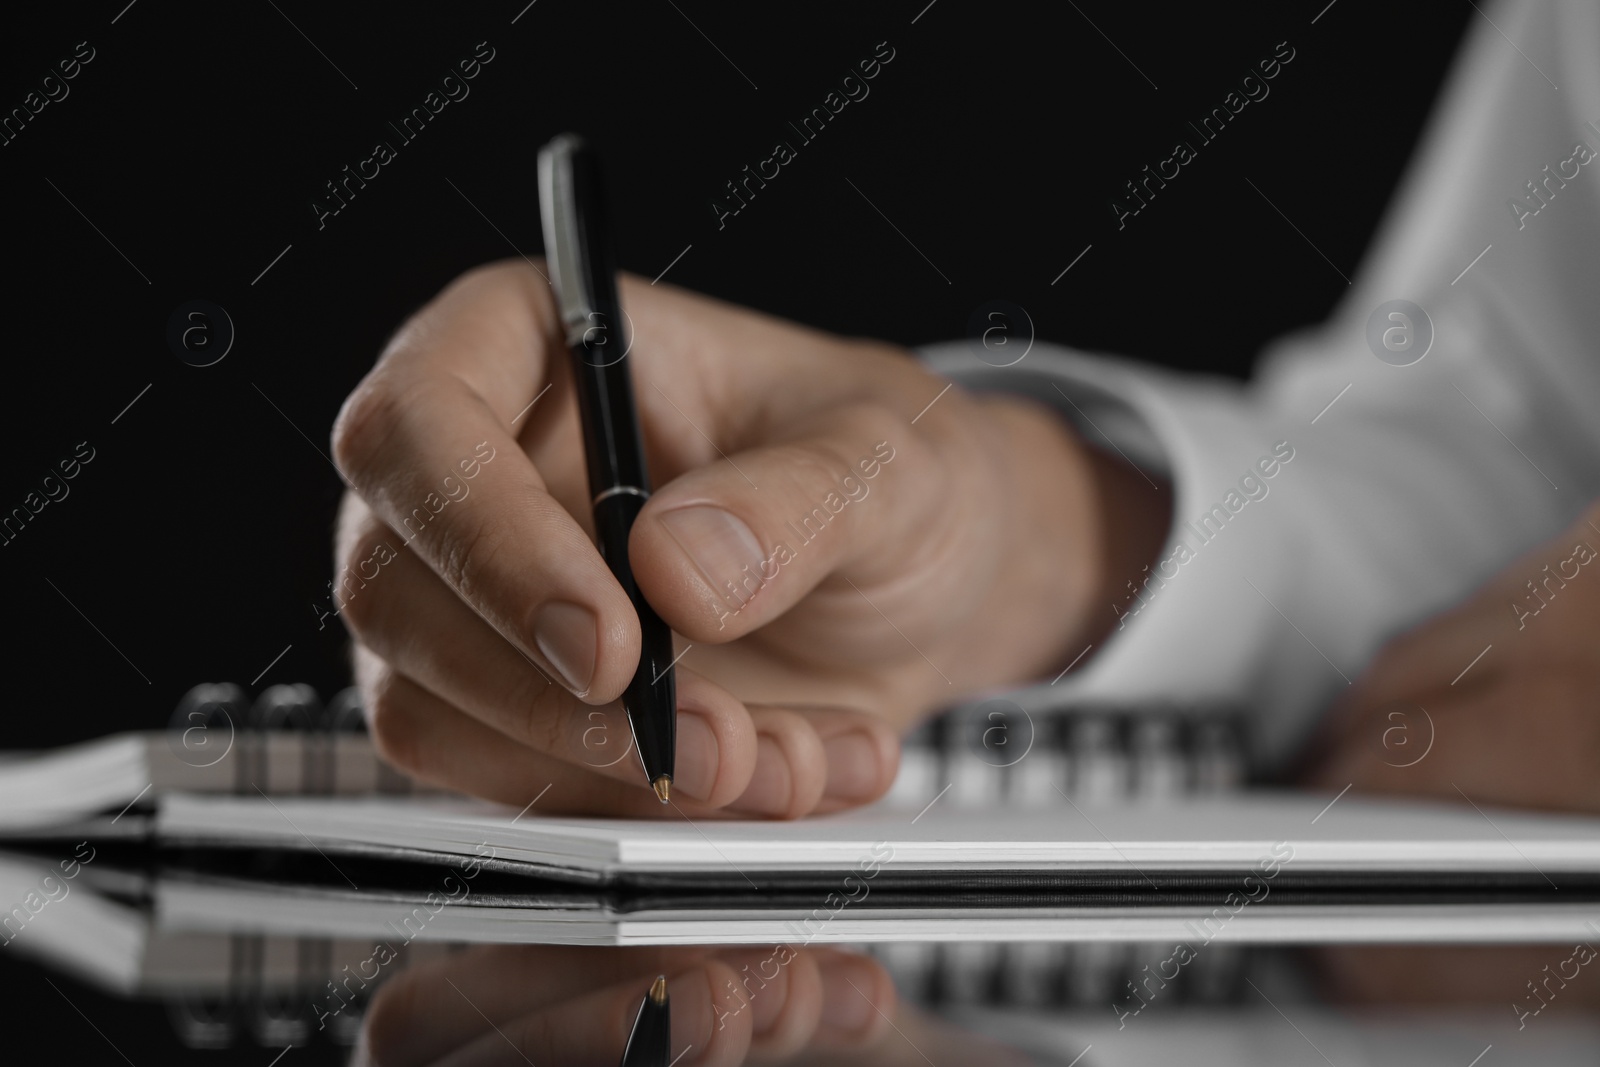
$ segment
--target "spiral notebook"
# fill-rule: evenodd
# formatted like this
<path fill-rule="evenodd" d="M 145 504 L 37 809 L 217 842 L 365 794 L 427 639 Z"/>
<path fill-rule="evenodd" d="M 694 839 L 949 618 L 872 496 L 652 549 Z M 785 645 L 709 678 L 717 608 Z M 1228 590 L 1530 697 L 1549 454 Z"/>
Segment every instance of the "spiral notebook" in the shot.
<path fill-rule="evenodd" d="M 1000 825 L 1013 838 L 1029 820 L 1079 820 L 1076 842 L 1119 859 L 1072 889 L 1099 899 L 1074 911 L 1045 888 L 1055 912 L 973 913 L 982 896 L 930 901 L 915 866 L 880 865 L 867 896 L 835 909 L 817 889 L 769 885 L 762 837 L 743 838 L 737 855 L 764 890 L 673 895 L 674 872 L 650 862 L 660 886 L 604 876 L 604 862 L 632 831 L 563 827 L 590 844 L 581 879 L 544 879 L 513 850 L 561 836 L 562 823 L 417 791 L 373 754 L 352 692 L 323 706 L 306 686 L 273 687 L 251 702 L 237 687 L 207 686 L 190 693 L 175 712 L 173 728 L 0 762 L 0 834 L 30 853 L 0 858 L 0 934 L 14 951 L 118 993 L 161 998 L 183 1043 L 211 1048 L 251 1041 L 274 1050 L 320 1033 L 353 1044 L 369 988 L 334 1018 L 317 1019 L 317 998 L 383 941 L 400 951 L 390 974 L 476 941 L 608 943 L 714 938 L 850 942 L 880 958 L 907 1000 L 976 1009 L 1081 1007 L 1097 1017 L 1179 942 L 1203 947 L 1169 992 L 1179 1008 L 1256 1002 L 1248 977 L 1269 988 L 1295 964 L 1285 945 L 1315 941 L 1590 941 L 1600 934 L 1600 910 L 1591 901 L 1594 839 L 1591 823 L 1439 809 L 1410 824 L 1434 867 L 1420 901 L 1379 880 L 1348 886 L 1345 904 L 1307 903 L 1304 890 L 1339 862 L 1338 842 L 1367 848 L 1366 859 L 1411 860 L 1405 843 L 1372 822 L 1412 818 L 1416 810 L 1337 797 L 1262 798 L 1256 844 L 1288 831 L 1297 851 L 1270 881 L 1272 895 L 1230 911 L 1220 884 L 1143 851 L 1163 844 L 1099 813 L 1110 806 L 1189 812 L 1228 810 L 1248 780 L 1239 720 L 1193 709 L 1076 708 L 1029 717 L 990 702 L 950 713 L 907 740 L 901 775 L 881 812 L 928 833 L 911 841 L 853 830 L 863 843 L 934 849 L 982 825 L 986 848 Z M 409 839 L 405 848 L 376 847 L 381 835 L 352 827 L 356 809 L 389 806 L 387 833 L 420 816 L 425 824 L 462 820 L 471 849 Z M 103 848 L 62 899 L 37 895 L 45 877 L 58 878 L 80 830 Z M 293 843 L 265 817 L 276 803 L 319 843 Z M 540 829 L 497 850 L 482 832 L 526 824 Z M 470 898 L 440 904 L 478 860 Z M 720 856 L 701 839 L 700 857 L 736 869 L 718 830 Z M 1249 837 L 1224 839 L 1234 859 L 1250 856 Z M 175 834 L 206 846 L 177 852 L 162 843 Z M 1194 1037 L 1178 1032 L 1168 1044 L 1188 1053 Z M 1011 1013 L 1003 1026 L 1014 1036 L 1025 1017 Z M 763 913 L 747 909 L 752 895 L 771 906 Z"/>
<path fill-rule="evenodd" d="M 360 718 L 345 695 L 323 710 L 306 687 L 273 687 L 245 711 L 242 693 L 202 686 L 179 705 L 178 726 L 229 739 L 219 754 L 189 735 L 112 739 L 0 766 L 0 797 L 16 801 L 10 837 L 39 840 L 87 826 L 93 840 L 208 856 L 206 869 L 164 877 L 154 898 L 158 916 L 199 929 L 237 928 L 242 914 L 261 933 L 373 931 L 400 902 L 414 901 L 417 878 L 440 880 L 486 869 L 513 881 L 430 924 L 430 937 L 583 944 L 750 943 L 789 939 L 921 941 L 1167 939 L 1214 920 L 1210 941 L 1549 940 L 1578 936 L 1600 917 L 1600 820 L 1361 799 L 1229 790 L 1244 768 L 1221 720 L 1147 712 L 1118 719 L 1097 710 L 1005 722 L 983 706 L 958 710 L 908 747 L 907 771 L 888 801 L 861 811 L 797 821 L 559 819 L 452 796 L 382 795 L 386 772 L 360 737 L 337 729 Z M 277 881 L 230 876 L 226 864 L 272 856 L 290 873 Z M 359 880 L 347 873 L 358 862 L 371 867 Z"/>

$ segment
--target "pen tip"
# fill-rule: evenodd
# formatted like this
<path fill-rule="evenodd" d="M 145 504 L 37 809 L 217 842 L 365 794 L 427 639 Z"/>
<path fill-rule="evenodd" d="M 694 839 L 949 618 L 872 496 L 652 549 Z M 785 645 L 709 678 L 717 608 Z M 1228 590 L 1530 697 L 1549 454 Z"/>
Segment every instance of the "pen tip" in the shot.
<path fill-rule="evenodd" d="M 654 780 L 652 784 L 655 792 L 660 800 L 664 805 L 670 801 L 670 790 L 671 778 L 665 775 L 662 775 Z"/>
<path fill-rule="evenodd" d="M 661 975 L 656 978 L 650 990 L 649 995 L 652 1002 L 659 1006 L 664 1004 L 667 1000 L 667 984 L 665 976 Z"/>

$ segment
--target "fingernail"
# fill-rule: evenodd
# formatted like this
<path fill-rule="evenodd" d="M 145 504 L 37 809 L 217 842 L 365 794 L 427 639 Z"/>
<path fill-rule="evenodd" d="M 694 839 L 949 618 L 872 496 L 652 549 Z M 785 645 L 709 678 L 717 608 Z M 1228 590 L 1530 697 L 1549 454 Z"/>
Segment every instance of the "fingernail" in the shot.
<path fill-rule="evenodd" d="M 765 558 L 759 540 L 743 521 L 723 509 L 708 505 L 691 505 L 666 512 L 659 517 L 661 522 L 709 586 L 722 601 L 740 607 L 766 583 L 761 571 Z"/>
<path fill-rule="evenodd" d="M 828 739 L 824 745 L 827 762 L 827 780 L 824 795 L 837 800 L 865 800 L 877 795 L 881 788 L 881 770 L 877 744 L 870 735 L 857 729 Z"/>
<path fill-rule="evenodd" d="M 595 667 L 597 636 L 597 619 L 594 613 L 583 606 L 565 601 L 549 601 L 539 608 L 534 620 L 534 635 L 536 645 L 567 688 L 581 697 L 588 693 Z"/>
<path fill-rule="evenodd" d="M 792 776 L 786 756 L 776 740 L 764 734 L 757 734 L 757 756 L 754 773 L 747 789 L 734 805 L 741 809 L 764 814 L 780 815 L 788 812 L 793 792 Z"/>
<path fill-rule="evenodd" d="M 821 967 L 823 998 L 821 1021 L 824 1026 L 847 1035 L 852 1035 L 866 1028 L 873 1016 L 874 1006 L 868 998 L 868 991 L 873 988 L 874 978 L 860 961 L 845 954 L 823 961 Z"/>
<path fill-rule="evenodd" d="M 674 790 L 703 801 L 710 796 L 717 778 L 720 759 L 719 745 L 712 727 L 700 713 L 680 707 L 677 718 L 676 733 L 676 752 L 673 784 Z"/>

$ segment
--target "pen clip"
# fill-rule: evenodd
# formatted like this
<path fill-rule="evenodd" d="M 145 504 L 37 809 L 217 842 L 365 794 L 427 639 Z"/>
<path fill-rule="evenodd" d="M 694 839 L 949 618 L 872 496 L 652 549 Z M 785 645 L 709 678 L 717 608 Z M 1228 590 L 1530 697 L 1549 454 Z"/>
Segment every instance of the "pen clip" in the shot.
<path fill-rule="evenodd" d="M 588 330 L 594 325 L 597 311 L 595 296 L 590 290 L 588 256 L 592 254 L 582 240 L 573 168 L 573 155 L 587 149 L 582 138 L 570 133 L 557 136 L 541 149 L 538 158 L 538 176 L 542 226 L 547 258 L 568 345 L 574 347 L 580 344 Z"/>

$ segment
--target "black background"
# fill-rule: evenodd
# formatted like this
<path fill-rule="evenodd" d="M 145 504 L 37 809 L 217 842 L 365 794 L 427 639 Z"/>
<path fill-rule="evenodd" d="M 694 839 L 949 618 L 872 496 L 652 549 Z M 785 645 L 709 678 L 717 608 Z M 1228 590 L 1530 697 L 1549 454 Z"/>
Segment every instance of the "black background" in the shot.
<path fill-rule="evenodd" d="M 112 0 L 6 15 L 0 109 L 8 111 L 83 40 L 96 56 L 0 155 L 4 227 L 6 376 L 0 514 L 18 505 L 83 440 L 96 457 L 0 554 L 6 612 L 7 746 L 46 746 L 166 720 L 179 695 L 200 680 L 310 681 L 326 694 L 346 682 L 345 633 L 333 618 L 319 631 L 340 480 L 325 454 L 337 407 L 400 320 L 461 271 L 485 261 L 541 249 L 533 168 L 538 146 L 563 129 L 584 132 L 608 158 L 621 265 L 652 278 L 684 251 L 667 280 L 825 328 L 914 344 L 963 335 L 972 310 L 996 297 L 1024 306 L 1043 338 L 1188 368 L 1242 376 L 1265 340 L 1324 316 L 1346 290 L 1469 18 L 1471 5 L 1354 0 L 1198 5 L 933 3 L 751 5 L 684 0 L 619 5 L 558 0 L 339 9 L 293 0 L 213 4 Z M 1283 40 L 1296 52 L 1269 89 L 1120 233 L 1108 203 L 1124 181 L 1168 155 L 1186 120 L 1209 110 Z M 778 139 L 884 40 L 896 57 L 811 145 L 720 231 L 709 200 Z M 225 307 L 238 334 L 226 359 L 203 369 L 181 363 L 165 340 L 172 310 L 197 297 Z M 481 41 L 495 58 L 411 145 L 385 126 L 421 101 Z M 136 1063 L 169 1056 L 165 1026 L 65 983 Z M 36 975 L 10 974 L 41 1010 L 34 1032 L 82 1036 L 80 1061 L 122 1062 Z M 399 156 L 319 231 L 311 201 L 383 138 Z"/>
<path fill-rule="evenodd" d="M 1244 375 L 1265 340 L 1327 314 L 1355 270 L 1472 9 L 1468 4 L 1382 5 L 1370 0 L 1327 2 L 1165 6 L 933 3 L 790 5 L 761 12 L 701 0 L 614 5 L 559 0 L 417 7 L 159 3 L 65 5 L 6 32 L 0 106 L 8 110 L 82 40 L 96 56 L 0 155 L 5 222 L 7 379 L 0 512 L 19 506 L 55 463 L 87 439 L 97 458 L 0 553 L 8 610 L 9 745 L 51 745 L 123 726 L 162 724 L 181 692 L 200 680 L 252 681 L 288 646 L 256 686 L 305 679 L 326 692 L 345 683 L 343 627 L 317 621 L 331 575 L 329 532 L 340 487 L 326 437 L 339 405 L 399 321 L 459 272 L 487 260 L 542 251 L 533 168 L 537 147 L 560 130 L 581 130 L 607 154 L 622 266 L 653 278 L 689 245 L 667 280 L 825 328 L 914 344 L 960 336 L 977 306 L 1000 297 L 1025 307 L 1043 338 L 1184 367 Z M 1120 232 L 1109 204 L 1123 182 L 1168 155 L 1186 120 L 1208 111 L 1283 40 L 1296 52 L 1269 89 Z M 195 297 L 224 306 L 237 331 L 227 358 L 205 369 L 183 364 L 165 342 L 170 313 Z M 884 40 L 896 56 L 813 143 L 801 146 L 787 129 Z M 484 40 L 496 57 L 414 142 L 403 146 L 386 124 L 411 109 Z M 710 198 L 783 137 L 800 156 L 719 231 Z M 399 156 L 319 230 L 311 202 L 383 138 Z"/>

